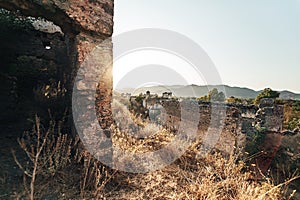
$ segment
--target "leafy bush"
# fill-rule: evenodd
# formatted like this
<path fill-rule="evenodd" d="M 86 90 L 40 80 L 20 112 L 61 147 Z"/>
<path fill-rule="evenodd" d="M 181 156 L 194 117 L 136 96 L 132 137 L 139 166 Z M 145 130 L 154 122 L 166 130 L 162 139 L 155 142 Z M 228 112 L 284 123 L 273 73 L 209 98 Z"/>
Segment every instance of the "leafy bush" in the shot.
<path fill-rule="evenodd" d="M 250 164 L 252 160 L 251 159 L 256 157 L 259 153 L 260 155 L 261 148 L 265 139 L 265 129 L 264 129 L 260 127 L 255 127 L 255 132 L 249 135 L 248 134 L 246 140 L 245 153 L 246 151 L 249 156 L 250 154 L 252 158 L 248 160 Z"/>
<path fill-rule="evenodd" d="M 240 104 L 244 104 L 249 105 L 254 104 L 254 99 L 244 98 L 230 97 L 231 98 L 227 98 L 226 101 L 226 102 L 231 103 Z"/>
<path fill-rule="evenodd" d="M 22 31 L 29 31 L 34 29 L 32 25 L 33 19 L 34 18 L 20 16 L 18 13 L 16 13 L 0 8 L 0 30 L 4 31 L 2 30 L 5 29 L 11 31 L 9 32 Z"/>
<path fill-rule="evenodd" d="M 225 99 L 225 95 L 222 91 L 220 92 L 215 88 L 214 88 L 210 91 L 209 91 L 208 95 L 206 95 L 202 97 L 198 98 L 198 100 L 205 101 L 212 101 L 223 102 Z"/>
<path fill-rule="evenodd" d="M 300 108 L 299 101 L 294 101 L 293 103 L 285 104 L 284 105 L 284 128 L 288 130 L 293 130 L 298 127 L 298 126 L 300 123 Z"/>
<path fill-rule="evenodd" d="M 279 97 L 280 93 L 269 88 L 266 88 L 259 94 L 258 95 L 255 99 L 254 102 L 257 106 L 259 104 L 261 99 L 266 98 L 274 98 L 274 99 Z"/>

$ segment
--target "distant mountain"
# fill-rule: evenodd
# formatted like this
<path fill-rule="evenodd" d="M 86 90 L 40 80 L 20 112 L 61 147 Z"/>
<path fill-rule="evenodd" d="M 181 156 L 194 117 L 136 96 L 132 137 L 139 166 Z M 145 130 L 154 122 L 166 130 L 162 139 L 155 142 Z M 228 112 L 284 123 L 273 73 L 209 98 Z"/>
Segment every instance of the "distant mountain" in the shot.
<path fill-rule="evenodd" d="M 125 93 L 132 93 L 132 95 L 138 95 L 141 93 L 145 94 L 147 90 L 151 92 L 151 94 L 155 94 L 162 95 L 163 92 L 168 92 L 166 91 L 172 92 L 174 96 L 181 97 L 200 97 L 208 94 L 208 92 L 212 89 L 217 87 L 218 91 L 223 91 L 227 98 L 233 96 L 239 98 L 254 98 L 262 91 L 256 91 L 248 88 L 242 87 L 233 87 L 225 85 L 209 85 L 205 86 L 193 85 L 185 85 L 187 86 L 179 85 L 173 85 L 169 86 L 157 85 L 159 86 L 154 86 L 144 87 L 136 89 L 127 88 L 118 90 L 118 92 Z M 300 94 L 296 94 L 292 92 L 288 91 L 284 90 L 286 91 L 281 91 L 280 98 L 285 99 L 300 99 Z"/>
<path fill-rule="evenodd" d="M 296 94 L 292 92 L 288 91 L 284 90 L 286 91 L 281 91 L 280 94 L 280 98 L 285 99 L 300 99 L 300 94 Z"/>

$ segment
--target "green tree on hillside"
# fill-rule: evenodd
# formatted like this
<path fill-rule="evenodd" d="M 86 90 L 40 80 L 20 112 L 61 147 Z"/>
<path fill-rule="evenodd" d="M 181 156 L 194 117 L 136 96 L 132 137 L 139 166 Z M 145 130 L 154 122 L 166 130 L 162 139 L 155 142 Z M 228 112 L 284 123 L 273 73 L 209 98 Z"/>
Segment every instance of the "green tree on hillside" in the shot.
<path fill-rule="evenodd" d="M 209 91 L 208 95 L 206 95 L 202 97 L 199 98 L 199 100 L 206 101 L 216 101 L 221 102 L 225 100 L 225 95 L 222 91 L 220 92 L 216 89 L 218 88 L 214 88 L 210 91 Z"/>
<path fill-rule="evenodd" d="M 261 99 L 266 98 L 273 98 L 275 99 L 279 97 L 280 93 L 269 88 L 265 88 L 255 99 L 254 103 L 257 105 L 258 105 Z"/>

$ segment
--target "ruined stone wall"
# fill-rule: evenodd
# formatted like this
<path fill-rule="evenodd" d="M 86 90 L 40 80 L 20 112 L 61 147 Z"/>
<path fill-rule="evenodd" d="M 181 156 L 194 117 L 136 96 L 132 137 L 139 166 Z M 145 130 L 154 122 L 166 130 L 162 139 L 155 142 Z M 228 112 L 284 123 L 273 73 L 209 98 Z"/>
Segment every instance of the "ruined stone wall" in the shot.
<path fill-rule="evenodd" d="M 242 132 L 242 127 L 241 123 L 242 119 L 242 110 L 237 106 L 230 105 L 230 106 L 219 103 L 212 104 L 204 102 L 199 102 L 199 112 L 198 114 L 193 111 L 186 111 L 190 113 L 188 121 L 198 119 L 198 129 L 197 133 L 199 138 L 203 138 L 207 137 L 207 134 L 215 134 L 211 140 L 216 140 L 214 147 L 219 150 L 223 152 L 232 153 L 235 151 L 235 147 L 240 147 L 244 145 L 245 141 L 245 136 Z M 163 117 L 165 121 L 164 125 L 174 132 L 178 131 L 181 121 L 181 110 L 180 103 L 175 100 L 167 100 L 162 102 L 163 107 L 165 111 L 165 116 Z"/>
<path fill-rule="evenodd" d="M 106 65 L 112 62 L 112 50 L 111 37 L 113 30 L 113 12 L 114 4 L 113 0 L 88 0 L 84 1 L 70 0 L 48 0 L 44 1 L 36 0 L 0 0 L 0 7 L 12 11 L 17 11 L 19 15 L 37 17 L 41 17 L 50 21 L 59 26 L 65 35 L 62 40 L 63 48 L 55 48 L 55 44 L 52 50 L 44 54 L 44 49 L 40 51 L 40 44 L 41 40 L 49 40 L 53 39 L 51 35 L 46 36 L 40 40 L 33 40 L 29 38 L 34 38 L 31 33 L 21 41 L 27 41 L 24 43 L 20 43 L 21 47 L 17 47 L 13 50 L 17 53 L 20 48 L 36 58 L 40 58 L 47 60 L 48 67 L 54 66 L 59 69 L 64 69 L 69 68 L 67 75 L 68 90 L 72 90 L 73 80 L 76 75 L 78 70 L 95 47 L 105 52 L 105 56 L 100 56 L 102 60 L 97 60 L 96 68 L 101 70 L 96 71 L 100 73 L 97 77 L 98 91 L 97 102 L 98 108 L 98 114 L 102 127 L 109 127 L 111 122 L 111 110 L 110 106 L 112 89 L 112 76 L 111 71 L 112 65 Z M 52 57 L 56 57 L 58 62 L 52 65 Z M 78 92 L 84 94 L 86 88 L 79 88 Z M 87 86 L 89 81 L 93 83 L 96 81 L 85 79 Z M 67 51 L 59 51 L 67 47 Z M 32 63 L 31 57 L 26 56 Z M 42 65 L 42 61 L 36 65 Z M 35 58 L 36 63 L 40 61 Z M 67 64 L 69 66 L 61 66 Z"/>
<path fill-rule="evenodd" d="M 162 105 L 162 114 L 160 123 L 173 132 L 178 132 L 182 118 L 182 109 L 189 113 L 186 120 L 198 120 L 198 135 L 202 138 L 212 137 L 209 140 L 216 140 L 214 148 L 223 152 L 231 153 L 242 150 L 246 146 L 247 138 L 250 140 L 256 137 L 265 137 L 266 141 L 265 144 L 256 144 L 260 146 L 260 150 L 271 152 L 268 156 L 273 157 L 279 147 L 282 135 L 283 115 L 284 113 L 283 106 L 277 105 L 273 99 L 263 99 L 259 106 L 252 105 L 215 103 L 203 102 L 198 102 L 199 109 L 197 113 L 193 110 L 187 110 L 190 108 L 188 107 L 183 108 L 180 101 L 172 99 L 161 99 L 157 98 L 156 100 L 152 99 L 147 102 L 148 108 L 151 112 L 153 105 L 157 104 Z M 263 136 L 257 136 L 257 134 L 263 134 Z M 272 150 L 267 150 L 267 148 L 272 148 Z"/>
<path fill-rule="evenodd" d="M 299 166 L 299 155 L 297 158 L 298 145 L 299 137 L 296 132 L 286 131 L 283 130 L 284 113 L 284 106 L 275 103 L 274 99 L 261 99 L 259 106 L 252 105 L 232 104 L 226 104 L 226 115 L 224 119 L 221 119 L 217 116 L 224 110 L 215 108 L 223 105 L 217 103 L 199 102 L 199 116 L 198 133 L 201 139 L 208 138 L 212 140 L 218 140 L 214 143 L 213 148 L 219 151 L 231 154 L 243 152 L 246 147 L 252 148 L 253 152 L 257 156 L 252 160 L 254 168 L 253 170 L 259 174 L 267 171 L 275 157 L 280 158 L 284 157 L 286 164 L 295 168 Z M 165 113 L 165 126 L 176 132 L 180 126 L 180 102 L 173 100 L 167 100 L 162 103 Z M 222 129 L 220 134 L 217 132 L 220 128 Z M 213 113 L 213 106 L 217 112 Z M 291 142 L 291 138 L 295 138 L 295 141 Z M 196 117 L 191 115 L 191 120 Z M 289 145 L 284 141 L 290 141 Z M 287 133 L 292 135 L 286 135 Z"/>
<path fill-rule="evenodd" d="M 282 105 L 277 105 L 273 99 L 261 99 L 260 102 L 259 109 L 256 114 L 254 126 L 264 135 L 264 140 L 262 144 L 259 144 L 261 152 L 255 160 L 255 163 L 258 167 L 262 173 L 265 173 L 271 164 L 277 153 L 281 145 L 284 136 L 282 131 L 284 115 L 284 110 Z"/>

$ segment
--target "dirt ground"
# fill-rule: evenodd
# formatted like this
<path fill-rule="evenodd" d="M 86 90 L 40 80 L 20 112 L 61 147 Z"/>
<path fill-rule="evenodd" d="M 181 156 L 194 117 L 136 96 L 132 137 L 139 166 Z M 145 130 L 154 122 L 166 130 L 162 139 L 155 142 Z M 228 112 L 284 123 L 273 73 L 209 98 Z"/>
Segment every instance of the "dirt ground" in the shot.
<path fill-rule="evenodd" d="M 0 150 L 0 199 L 17 199 L 17 194 L 23 186 L 22 181 L 23 183 L 23 173 L 17 165 L 13 158 L 12 151 L 13 150 L 15 151 L 18 158 L 19 159 L 26 162 L 26 156 L 19 146 L 17 142 L 17 137 L 20 137 L 21 127 L 15 127 L 17 125 L 1 124 L 0 129 L 0 139 L 1 143 Z"/>

